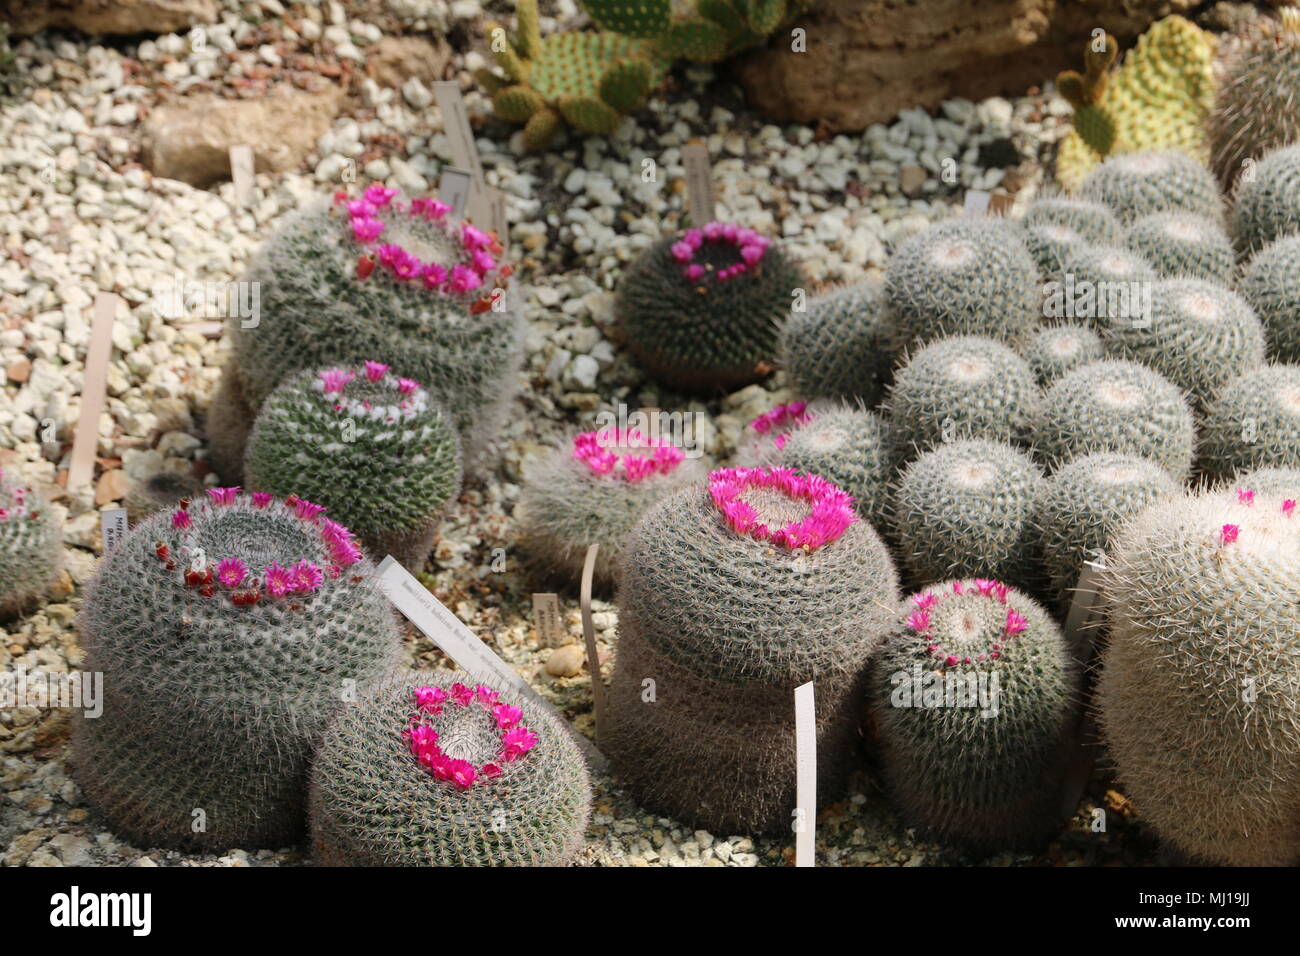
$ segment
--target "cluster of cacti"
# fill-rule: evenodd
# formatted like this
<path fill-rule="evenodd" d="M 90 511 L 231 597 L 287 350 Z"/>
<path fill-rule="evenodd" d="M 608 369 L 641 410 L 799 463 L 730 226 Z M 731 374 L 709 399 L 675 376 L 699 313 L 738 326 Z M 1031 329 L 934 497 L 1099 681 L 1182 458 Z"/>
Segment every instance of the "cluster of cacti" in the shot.
<path fill-rule="evenodd" d="M 1256 252 L 1275 240 L 1300 230 L 1300 144 L 1280 147 L 1264 155 L 1247 176 L 1243 176 L 1236 193 L 1232 211 L 1232 230 L 1238 249 L 1243 253 Z"/>
<path fill-rule="evenodd" d="M 1130 321 L 1145 315 L 1147 286 L 1156 276 L 1154 269 L 1140 256 L 1123 247 L 1086 244 L 1072 244 L 1061 251 L 1059 274 L 1043 284 L 1043 316 L 1050 320 L 1081 320 L 1099 329 L 1117 321 Z"/>
<path fill-rule="evenodd" d="M 591 802 L 590 784 L 582 755 L 568 729 L 554 713 L 529 698 L 506 698 L 483 680 L 461 672 L 439 673 L 431 686 L 419 674 L 397 675 L 341 710 L 322 739 L 312 766 L 310 794 L 311 837 L 317 860 L 327 865 L 381 866 L 561 866 L 571 861 L 582 845 Z"/>
<path fill-rule="evenodd" d="M 1085 75 L 1068 71 L 1057 78 L 1058 91 L 1075 107 L 1074 128 L 1061 143 L 1056 165 L 1057 182 L 1074 191 L 1092 169 L 1107 156 L 1138 151 L 1179 149 L 1201 158 L 1207 154 L 1203 125 L 1214 101 L 1215 83 L 1213 68 L 1216 46 L 1214 37 L 1182 17 L 1171 16 L 1154 23 L 1127 54 L 1117 72 L 1105 73 L 1114 59 L 1114 39 L 1107 35 L 1090 39 L 1085 52 Z"/>
<path fill-rule="evenodd" d="M 62 564 L 62 529 L 59 521 L 42 494 L 6 476 L 4 469 L 0 467 L 0 619 L 24 610 L 33 602 L 43 596 L 53 582 Z"/>
<path fill-rule="evenodd" d="M 1235 255 L 1231 240 L 1218 220 L 1190 213 L 1170 212 L 1153 214 L 1139 218 L 1131 225 L 1126 238 L 1128 248 L 1145 259 L 1163 277 L 1198 277 L 1231 284 L 1235 270 Z"/>
<path fill-rule="evenodd" d="M 813 0 L 640 0 L 581 0 L 581 5 L 600 28 L 630 37 L 652 40 L 658 53 L 669 60 L 684 59 L 694 62 L 715 63 L 762 44 L 777 30 L 813 5 Z"/>
<path fill-rule="evenodd" d="M 1197 158 L 1174 149 L 1118 155 L 1108 158 L 1089 173 L 1080 186 L 1081 196 L 1106 204 L 1126 226 L 1145 215 L 1178 211 L 1215 218 L 1222 217 L 1222 201 L 1215 178 Z"/>
<path fill-rule="evenodd" d="M 500 73 L 481 68 L 475 77 L 491 96 L 495 114 L 505 121 L 523 125 L 525 146 L 534 152 L 548 146 L 565 123 L 584 135 L 608 136 L 614 132 L 624 115 L 638 109 L 662 81 L 670 62 L 649 41 L 612 32 L 562 32 L 541 36 L 537 0 L 518 0 L 516 7 L 517 30 L 512 38 L 495 21 L 485 24 L 485 33 Z"/>
<path fill-rule="evenodd" d="M 1135 455 L 1151 459 L 1181 481 L 1190 474 L 1195 444 L 1195 424 L 1192 410 L 1178 388 L 1154 370 L 1137 362 L 1111 359 L 1085 364 L 1063 375 L 1046 390 L 1039 418 L 1033 431 L 1033 445 L 1038 458 L 1053 469 L 1091 452 L 1106 451 Z"/>
<path fill-rule="evenodd" d="M 1197 860 L 1220 865 L 1293 865 L 1300 861 L 1300 655 L 1300 607 L 1296 601 L 1296 569 L 1300 562 L 1300 485 L 1285 493 L 1264 493 L 1245 487 L 1155 504 L 1126 526 L 1114 543 L 1102 584 L 1110 631 L 1097 692 L 1100 726 L 1126 795 L 1134 802 L 1142 819 L 1173 847 Z"/>
<path fill-rule="evenodd" d="M 1028 363 L 1040 385 L 1046 387 L 1068 372 L 1078 367 L 1102 359 L 1105 353 L 1100 336 L 1087 325 L 1068 323 L 1043 326 L 1034 336 L 1029 344 L 1021 349 L 1021 354 Z"/>
<path fill-rule="evenodd" d="M 1300 236 L 1284 236 L 1262 247 L 1246 264 L 1237 286 L 1238 292 L 1249 302 L 1266 331 L 1268 358 L 1281 362 L 1300 362 Z"/>
<path fill-rule="evenodd" d="M 1247 370 L 1226 383 L 1202 420 L 1198 462 L 1202 470 L 1212 477 L 1227 478 L 1239 472 L 1261 467 L 1300 468 L 1300 365 L 1267 365 Z"/>
<path fill-rule="evenodd" d="M 389 671 L 401 645 L 395 614 L 348 529 L 321 516 L 320 505 L 217 487 L 202 501 L 182 500 L 174 513 L 153 515 L 135 528 L 106 556 L 85 597 L 78 628 L 88 670 L 105 674 L 102 715 L 75 715 L 72 755 L 73 775 L 87 799 L 120 834 L 142 846 L 188 847 L 224 851 L 232 847 L 281 847 L 293 841 L 302 828 L 310 751 L 333 711 L 352 694 Z"/>
<path fill-rule="evenodd" d="M 1077 716 L 1079 676 L 1058 625 L 1031 597 L 998 581 L 980 577 L 937 584 L 910 597 L 894 615 L 893 629 L 873 665 L 869 699 L 886 785 L 908 823 L 921 826 L 932 836 L 980 849 L 1005 849 L 1041 838 L 1060 825 L 1059 786 L 1069 756 L 1070 734 Z"/>
<path fill-rule="evenodd" d="M 1110 539 L 1124 521 L 1158 499 L 1177 496 L 1183 486 L 1152 460 L 1134 455 L 1103 451 L 1085 455 L 1070 461 L 1051 475 L 1043 492 L 1035 502 L 1031 519 L 1036 557 L 1041 563 L 1041 588 L 1049 607 L 1064 618 L 1074 598 L 1074 590 L 1087 561 L 1103 567 Z"/>
<path fill-rule="evenodd" d="M 890 439 L 895 466 L 943 442 L 971 438 L 1018 442 L 1027 439 L 1042 396 L 1029 364 L 1006 345 L 990 338 L 958 335 L 935 340 L 915 351 L 897 370 L 886 403 L 890 416 Z"/>
<path fill-rule="evenodd" d="M 494 235 L 450 218 L 448 207 L 434 200 L 401 201 L 393 190 L 371 185 L 360 199 L 350 200 L 342 193 L 290 215 L 275 235 L 264 244 L 244 275 L 244 281 L 260 284 L 260 314 L 255 324 L 234 323 L 231 330 L 238 365 L 236 379 L 219 398 L 241 398 L 255 411 L 289 374 L 370 360 L 389 364 L 396 374 L 418 380 L 456 419 L 468 468 L 479 459 L 511 397 L 522 352 L 522 295 L 508 284 L 512 268 L 497 261 L 502 249 Z M 239 408 L 215 402 L 216 428 L 227 445 L 237 441 Z"/>
<path fill-rule="evenodd" d="M 860 401 L 872 406 L 880 398 L 882 381 L 888 376 L 891 360 L 884 334 L 883 295 L 875 283 L 864 281 L 830 290 L 809 300 L 803 311 L 793 310 L 781 334 L 779 347 L 780 361 L 796 391 L 807 400 L 821 398 Z"/>
<path fill-rule="evenodd" d="M 524 549 L 549 572 L 554 572 L 575 586 L 580 582 L 589 545 L 600 544 L 592 577 L 596 587 L 607 591 L 614 583 L 625 538 L 643 514 L 662 498 L 687 486 L 702 483 L 708 471 L 702 458 L 688 458 L 684 450 L 664 437 L 648 437 L 636 429 L 607 429 L 578 434 L 529 464 L 516 513 Z"/>
<path fill-rule="evenodd" d="M 1037 266 L 1017 227 L 998 218 L 966 217 L 936 223 L 906 240 L 891 258 L 886 271 L 885 295 L 889 313 L 890 352 L 899 352 L 914 344 L 953 334 L 981 335 L 1015 344 L 1032 336 L 1040 296 Z"/>
<path fill-rule="evenodd" d="M 1300 96 L 1300 12 L 1293 8 L 1282 8 L 1277 19 L 1257 17 L 1243 33 L 1225 46 L 1228 52 L 1224 59 L 1224 79 L 1216 94 L 1208 125 L 1212 165 L 1225 190 L 1229 191 L 1251 164 L 1269 150 L 1300 140 L 1300 122 L 1295 106 Z"/>
<path fill-rule="evenodd" d="M 1239 373 L 1257 367 L 1265 361 L 1265 339 L 1263 329 L 1246 300 L 1228 288 L 1204 279 L 1162 279 L 1151 283 L 1149 314 L 1125 321 L 1113 321 L 1101 330 L 1108 355 L 1143 362 L 1185 391 L 1194 406 L 1203 411 L 1225 383 Z"/>
<path fill-rule="evenodd" d="M 615 310 L 632 354 L 649 373 L 671 387 L 696 390 L 725 390 L 751 383 L 771 371 L 777 352 L 779 335 L 803 282 L 799 269 L 767 237 L 732 223 L 711 222 L 674 237 L 663 237 L 643 252 L 624 272 L 618 288 Z"/>
<path fill-rule="evenodd" d="M 1043 474 L 1027 453 L 1004 443 L 982 440 L 962 440 L 942 445 L 918 457 L 906 467 L 896 485 L 890 507 L 892 527 L 902 563 L 918 587 L 954 577 L 989 575 L 1021 585 L 1030 575 L 1027 535 L 1031 506 L 1044 484 Z"/>
<path fill-rule="evenodd" d="M 132 483 L 123 502 L 128 518 L 129 525 L 133 527 L 146 518 L 161 511 L 174 509 L 181 498 L 192 497 L 202 494 L 204 487 L 202 482 L 190 474 L 171 471 L 156 472 L 141 481 Z"/>
<path fill-rule="evenodd" d="M 654 506 L 630 534 L 625 548 L 619 595 L 619 641 L 602 745 L 618 778 L 642 804 L 717 831 L 786 831 L 803 814 L 814 820 L 817 808 L 796 806 L 793 689 L 808 681 L 816 680 L 819 801 L 837 800 L 853 760 L 863 668 L 887 628 L 898 593 L 897 576 L 886 548 L 869 524 L 855 518 L 847 495 L 826 481 L 780 469 L 728 469 L 712 473 L 708 488 L 685 489 Z"/>
<path fill-rule="evenodd" d="M 421 568 L 433 542 L 438 521 L 461 488 L 461 457 L 455 425 L 419 382 L 394 375 L 386 364 L 370 361 L 355 369 L 335 368 L 297 373 L 285 380 L 264 402 L 248 441 L 245 462 L 246 486 L 280 496 L 294 494 L 327 506 L 331 518 L 354 530 L 375 562 L 389 554 L 415 571 Z"/>

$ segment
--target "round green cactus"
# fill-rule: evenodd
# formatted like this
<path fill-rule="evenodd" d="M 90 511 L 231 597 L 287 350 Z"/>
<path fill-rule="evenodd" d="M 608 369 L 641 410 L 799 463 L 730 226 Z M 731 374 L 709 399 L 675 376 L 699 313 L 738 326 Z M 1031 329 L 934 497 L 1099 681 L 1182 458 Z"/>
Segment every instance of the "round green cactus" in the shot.
<path fill-rule="evenodd" d="M 1195 423 L 1192 411 L 1179 389 L 1155 371 L 1139 363 L 1112 359 L 1083 365 L 1060 377 L 1047 391 L 1033 435 L 1035 454 L 1050 468 L 1056 468 L 1090 452 L 1105 451 L 1136 455 L 1152 460 L 1181 481 L 1190 474 L 1195 444 Z"/>
<path fill-rule="evenodd" d="M 1155 462 L 1138 456 L 1111 452 L 1098 452 L 1077 458 L 1054 472 L 1034 506 L 1032 517 L 1034 547 L 1044 570 L 1044 593 L 1051 608 L 1064 618 L 1074 598 L 1074 589 L 1087 561 L 1103 566 L 1111 537 L 1127 520 L 1155 501 L 1181 494 L 1181 485 Z"/>
<path fill-rule="evenodd" d="M 1018 442 L 1027 439 L 1042 395 L 1029 364 L 1007 346 L 995 340 L 974 336 L 954 336 L 937 340 L 919 349 L 898 369 L 887 400 L 894 464 L 900 464 L 941 443 L 960 438 L 982 438 L 997 441 Z"/>
<path fill-rule="evenodd" d="M 1062 323 L 1041 328 L 1021 353 L 1028 363 L 1040 385 L 1046 387 L 1074 368 L 1099 360 L 1105 355 L 1101 337 L 1091 328 L 1083 324 Z"/>
<path fill-rule="evenodd" d="M 1030 574 L 1027 537 L 1030 508 L 1045 482 L 1041 471 L 1027 454 L 1007 444 L 983 440 L 962 440 L 946 444 L 924 454 L 908 465 L 897 483 L 891 504 L 891 520 L 903 564 L 918 585 L 969 575 L 986 575 L 1023 584 Z"/>
<path fill-rule="evenodd" d="M 102 715 L 74 714 L 72 758 L 74 777 L 87 799 L 117 834 L 140 845 L 224 851 L 232 847 L 279 847 L 293 842 L 302 828 L 309 755 L 329 716 L 351 694 L 388 672 L 401 646 L 395 614 L 347 529 L 320 516 L 320 507 L 300 499 L 277 500 L 266 494 L 242 495 L 232 488 L 209 490 L 207 500 L 185 503 L 171 514 L 157 514 L 135 527 L 105 558 L 87 593 L 79 621 L 80 642 L 87 654 L 86 669 L 105 673 Z"/>
<path fill-rule="evenodd" d="M 810 300 L 804 312 L 793 312 L 782 331 L 780 343 L 780 362 L 797 392 L 806 399 L 856 400 L 872 406 L 880 399 L 883 381 L 890 371 L 890 358 L 884 338 L 883 296 L 875 284 L 866 281 L 830 290 Z"/>
<path fill-rule="evenodd" d="M 335 368 L 294 374 L 269 396 L 258 415 L 246 449 L 245 477 L 248 487 L 282 496 L 294 494 L 325 505 L 331 517 L 353 530 L 376 562 L 388 554 L 415 571 L 422 568 L 445 510 L 459 492 L 461 477 L 460 449 L 454 424 L 419 382 L 396 376 L 383 363 L 367 362 L 358 369 Z"/>
<path fill-rule="evenodd" d="M 1098 328 L 1120 321 L 1144 317 L 1149 283 L 1156 278 L 1155 269 L 1139 255 L 1123 247 L 1074 244 L 1063 250 L 1060 275 L 1044 283 L 1043 316 L 1050 321 L 1081 321 Z"/>
<path fill-rule="evenodd" d="M 1287 495 L 1300 486 L 1300 468 L 1260 467 L 1233 477 L 1231 483 L 1234 488 L 1253 489 L 1257 494 L 1278 494 Z"/>
<path fill-rule="evenodd" d="M 510 699 L 492 688 L 493 678 L 475 678 L 461 671 L 398 675 L 339 712 L 318 747 L 311 774 L 310 809 L 312 843 L 318 861 L 328 865 L 373 866 L 561 866 L 571 862 L 581 848 L 592 801 L 588 773 L 571 731 L 539 702 L 523 697 Z"/>
<path fill-rule="evenodd" d="M 1296 569 L 1300 564 L 1300 485 L 1285 494 L 1265 494 L 1242 488 L 1154 504 L 1124 528 L 1115 543 L 1102 584 L 1110 631 L 1096 696 L 1102 733 L 1123 787 L 1143 819 L 1169 844 L 1196 860 L 1219 865 L 1296 865 L 1300 856 L 1300 706 L 1300 606 L 1296 601 Z"/>
<path fill-rule="evenodd" d="M 964 579 L 931 586 L 903 602 L 871 675 L 869 698 L 887 788 L 908 823 L 922 827 L 933 837 L 978 849 L 1004 849 L 1038 841 L 1060 827 L 1059 786 L 1066 764 L 1068 737 L 1076 719 L 1079 676 L 1059 627 L 1031 597 L 994 579 Z"/>
<path fill-rule="evenodd" d="M 1235 270 L 1235 256 L 1231 241 L 1217 219 L 1181 212 L 1169 212 L 1144 216 L 1135 221 L 1128 231 L 1127 242 L 1130 249 L 1145 258 L 1160 276 L 1173 278 L 1184 276 L 1205 278 L 1226 284 L 1232 283 Z"/>
<path fill-rule="evenodd" d="M 1211 477 L 1226 478 L 1238 472 L 1263 467 L 1300 468 L 1300 365 L 1271 365 L 1252 369 L 1230 380 L 1223 388 L 1203 419 L 1199 459 L 1200 467 Z"/>
<path fill-rule="evenodd" d="M 651 245 L 624 273 L 618 289 L 615 308 L 628 345 L 638 362 L 655 378 L 672 387 L 710 391 L 727 390 L 756 381 L 771 370 L 778 348 L 779 334 L 803 282 L 798 268 L 765 237 L 737 225 L 714 222 L 688 230 L 680 237 L 666 237 Z"/>
<path fill-rule="evenodd" d="M 1123 229 L 1109 207 L 1102 203 L 1080 198 L 1065 196 L 1051 196 L 1037 199 L 1028 206 L 1020 223 L 1026 229 L 1052 225 L 1066 227 L 1083 238 L 1087 243 L 1105 245 L 1117 245 L 1123 241 Z"/>
<path fill-rule="evenodd" d="M 1037 266 L 1017 227 L 999 219 L 966 217 L 936 223 L 905 241 L 891 259 L 887 268 L 885 290 L 893 352 L 899 352 L 914 344 L 953 334 L 980 335 L 1014 343 L 1026 340 L 1032 335 L 1040 297 Z"/>
<path fill-rule="evenodd" d="M 884 544 L 868 523 L 854 519 L 848 496 L 825 481 L 778 469 L 728 469 L 712 473 L 709 489 L 687 488 L 651 508 L 627 539 L 619 595 L 620 633 L 602 746 L 619 778 L 641 804 L 722 832 L 784 831 L 800 811 L 813 818 L 816 808 L 796 806 L 792 700 L 793 688 L 815 679 L 819 729 L 818 798 L 827 802 L 839 798 L 853 764 L 862 668 L 877 647 L 898 597 L 897 577 Z"/>
<path fill-rule="evenodd" d="M 1040 275 L 1049 280 L 1062 278 L 1064 269 L 1064 260 L 1071 250 L 1087 242 L 1082 234 L 1070 227 L 1059 223 L 1048 222 L 1040 225 L 1025 227 L 1022 231 L 1022 239 L 1038 267 Z"/>
<path fill-rule="evenodd" d="M 1204 410 L 1227 381 L 1243 371 L 1257 367 L 1265 362 L 1265 340 L 1262 326 L 1247 302 L 1238 294 L 1215 283 L 1199 279 L 1165 279 L 1154 282 L 1151 287 L 1149 315 L 1124 322 L 1114 321 L 1101 331 L 1108 354 L 1145 363 L 1184 390 L 1196 408 Z"/>
<path fill-rule="evenodd" d="M 1269 358 L 1281 362 L 1300 362 L 1300 236 L 1284 236 L 1264 246 L 1247 262 L 1237 290 L 1250 304 L 1265 328 Z"/>
<path fill-rule="evenodd" d="M 165 471 L 153 474 L 141 481 L 132 483 L 123 502 L 131 526 L 160 511 L 174 509 L 182 498 L 193 498 L 203 493 L 204 487 L 200 480 L 187 473 Z"/>
<path fill-rule="evenodd" d="M 1235 198 L 1232 216 L 1232 230 L 1238 249 L 1244 253 L 1253 253 L 1282 236 L 1300 231 L 1300 144 L 1277 148 L 1264 155 L 1247 175 L 1242 176 Z"/>
<path fill-rule="evenodd" d="M 45 498 L 38 492 L 19 483 L 0 467 L 0 619 L 22 612 L 46 593 L 62 566 L 63 554 L 60 524 Z"/>
<path fill-rule="evenodd" d="M 1222 218 L 1222 201 L 1215 178 L 1203 164 L 1188 153 L 1178 150 L 1126 153 L 1110 156 L 1087 175 L 1080 188 L 1082 197 L 1107 204 L 1123 223 L 1128 224 L 1143 216 L 1154 213 L 1182 211 L 1213 218 Z"/>

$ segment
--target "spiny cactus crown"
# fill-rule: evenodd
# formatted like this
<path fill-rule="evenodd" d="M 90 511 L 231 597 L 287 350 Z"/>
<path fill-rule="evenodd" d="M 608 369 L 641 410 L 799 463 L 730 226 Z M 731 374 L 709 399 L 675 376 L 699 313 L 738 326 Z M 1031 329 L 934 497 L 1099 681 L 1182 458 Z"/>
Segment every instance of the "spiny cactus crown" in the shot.
<path fill-rule="evenodd" d="M 1300 468 L 1300 365 L 1272 365 L 1252 369 L 1228 381 L 1210 406 L 1203 420 L 1199 460 L 1201 468 L 1211 476 L 1225 478 L 1242 471 L 1259 467 Z"/>
<path fill-rule="evenodd" d="M 883 297 L 876 284 L 865 281 L 832 289 L 811 299 L 803 312 L 793 311 L 782 333 L 780 343 L 781 363 L 798 394 L 808 399 L 822 398 L 859 401 L 873 406 L 881 394 L 881 383 L 888 373 L 891 362 L 884 332 Z"/>
<path fill-rule="evenodd" d="M 709 492 L 714 504 L 732 529 L 760 541 L 769 541 L 782 548 L 809 552 L 838 539 L 857 519 L 851 496 L 819 475 L 801 474 L 791 468 L 727 468 L 712 472 L 709 477 Z M 764 521 L 762 513 L 749 500 L 780 496 L 807 506 L 807 514 L 774 527 Z"/>
<path fill-rule="evenodd" d="M 1122 242 L 1123 230 L 1113 212 L 1105 204 L 1085 199 L 1065 196 L 1051 196 L 1037 199 L 1028 206 L 1020 224 L 1027 229 L 1053 225 L 1065 227 L 1091 243 L 1106 245 L 1113 245 Z"/>
<path fill-rule="evenodd" d="M 1176 149 L 1111 156 L 1089 173 L 1081 187 L 1082 196 L 1107 204 L 1124 223 L 1131 223 L 1142 216 L 1154 213 L 1180 211 L 1216 218 L 1222 217 L 1222 201 L 1215 178 L 1197 159 Z"/>
<path fill-rule="evenodd" d="M 1230 284 L 1235 270 L 1235 256 L 1231 241 L 1218 221 L 1204 216 L 1180 212 L 1153 214 L 1139 218 L 1130 227 L 1127 237 L 1128 247 L 1149 262 L 1159 275 L 1166 277 L 1193 276 Z"/>
<path fill-rule="evenodd" d="M 1279 147 L 1264 155 L 1253 168 L 1249 176 L 1243 176 L 1236 194 L 1232 216 L 1232 229 L 1238 249 L 1244 253 L 1255 252 L 1277 239 L 1300 230 L 1300 144 Z"/>
<path fill-rule="evenodd" d="M 1102 359 L 1105 353 L 1100 336 L 1088 326 L 1080 324 L 1062 323 L 1041 328 L 1021 353 L 1033 370 L 1039 385 L 1046 387 L 1074 368 Z"/>
<path fill-rule="evenodd" d="M 1269 358 L 1282 362 L 1300 362 L 1300 235 L 1279 238 L 1261 249 L 1247 262 L 1237 290 L 1250 304 L 1266 330 Z"/>

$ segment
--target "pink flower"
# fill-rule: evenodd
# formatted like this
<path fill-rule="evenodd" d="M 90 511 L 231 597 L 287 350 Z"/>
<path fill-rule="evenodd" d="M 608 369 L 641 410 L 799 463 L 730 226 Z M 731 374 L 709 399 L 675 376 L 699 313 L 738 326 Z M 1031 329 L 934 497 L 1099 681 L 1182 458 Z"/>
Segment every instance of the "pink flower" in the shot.
<path fill-rule="evenodd" d="M 964 593 L 964 587 L 961 581 L 954 581 L 952 585 L 952 593 L 960 595 Z"/>
<path fill-rule="evenodd" d="M 1222 544 L 1227 545 L 1234 543 L 1238 538 L 1240 530 L 1239 526 L 1232 524 L 1224 524 L 1220 531 L 1220 537 Z"/>
<path fill-rule="evenodd" d="M 496 263 L 491 254 L 484 250 L 475 250 L 471 257 L 471 268 L 480 275 L 484 274 L 491 271 L 495 267 Z"/>
<path fill-rule="evenodd" d="M 375 361 L 366 361 L 364 364 L 364 372 L 366 377 L 370 382 L 375 383 L 381 381 L 390 369 L 389 365 Z"/>
<path fill-rule="evenodd" d="M 368 244 L 376 241 L 386 228 L 385 224 L 378 219 L 370 218 L 353 218 L 350 222 L 353 230 L 354 238 L 359 242 Z"/>
<path fill-rule="evenodd" d="M 498 777 L 503 773 L 503 769 L 497 763 L 486 763 L 479 769 L 483 776 L 487 778 L 494 778 Z"/>
<path fill-rule="evenodd" d="M 671 255 L 676 261 L 683 264 L 690 263 L 693 258 L 695 250 L 685 241 L 679 241 L 672 244 L 670 248 Z"/>
<path fill-rule="evenodd" d="M 488 234 L 466 222 L 462 227 L 462 246 L 467 251 L 472 251 L 491 248 L 493 238 Z"/>
<path fill-rule="evenodd" d="M 475 689 L 475 694 L 480 704 L 490 709 L 496 706 L 499 702 L 499 693 L 485 685 L 477 685 Z"/>
<path fill-rule="evenodd" d="M 938 603 L 938 596 L 929 592 L 925 592 L 912 596 L 911 601 L 919 610 L 924 611 L 928 610 Z"/>
<path fill-rule="evenodd" d="M 305 520 L 312 520 L 327 509 L 323 506 L 301 499 L 297 499 L 295 503 L 295 512 L 298 518 Z"/>
<path fill-rule="evenodd" d="M 421 686 L 414 689 L 413 694 L 417 708 L 435 715 L 441 713 L 442 704 L 450 697 L 442 687 Z"/>
<path fill-rule="evenodd" d="M 172 514 L 171 521 L 173 528 L 180 530 L 189 529 L 192 525 L 192 520 L 188 512 L 183 509 L 179 509 Z"/>
<path fill-rule="evenodd" d="M 215 504 L 222 505 L 227 505 L 234 504 L 241 489 L 239 486 L 223 488 L 215 488 L 207 489 L 207 493 Z"/>
<path fill-rule="evenodd" d="M 764 250 L 762 247 L 755 245 L 746 245 L 741 247 L 740 254 L 746 265 L 750 266 L 754 266 L 763 258 Z"/>
<path fill-rule="evenodd" d="M 306 593 L 313 592 L 318 589 L 324 578 L 323 572 L 319 566 L 303 558 L 291 568 L 295 591 Z"/>
<path fill-rule="evenodd" d="M 930 626 L 930 616 L 928 611 L 918 610 L 909 615 L 906 620 L 908 627 L 917 632 L 925 632 L 929 630 Z"/>
<path fill-rule="evenodd" d="M 976 578 L 974 582 L 980 595 L 987 597 L 992 595 L 994 591 L 997 582 L 989 579 L 980 579 Z"/>
<path fill-rule="evenodd" d="M 1027 629 L 1027 620 L 1013 608 L 1008 608 L 1004 630 L 1007 635 L 1010 636 L 1020 633 Z"/>
<path fill-rule="evenodd" d="M 406 378 L 399 378 L 397 381 L 397 388 L 400 394 L 406 395 L 410 394 L 419 388 L 419 383 L 412 379 Z"/>
<path fill-rule="evenodd" d="M 502 758 L 505 762 L 511 762 L 521 757 L 533 748 L 538 741 L 538 735 L 523 726 L 516 726 L 506 731 L 502 738 L 503 751 Z"/>
<path fill-rule="evenodd" d="M 475 693 L 468 687 L 462 683 L 457 682 L 452 684 L 451 693 L 451 697 L 458 706 L 465 707 L 469 705 L 472 701 Z"/>
<path fill-rule="evenodd" d="M 1239 503 L 1249 506 L 1253 505 L 1255 497 L 1255 491 L 1247 489 L 1237 489 L 1237 495 Z"/>
<path fill-rule="evenodd" d="M 282 597 L 293 590 L 294 584 L 293 572 L 289 569 L 281 567 L 274 560 L 266 569 L 264 573 L 264 583 L 266 591 L 276 597 Z"/>
<path fill-rule="evenodd" d="M 331 369 L 318 373 L 322 381 L 324 394 L 342 393 L 355 376 L 353 371 L 341 369 Z"/>
<path fill-rule="evenodd" d="M 398 190 L 386 188 L 380 184 L 373 184 L 364 191 L 363 196 L 366 201 L 377 207 L 386 207 L 398 193 Z"/>
<path fill-rule="evenodd" d="M 685 276 L 691 281 L 698 281 L 704 277 L 706 273 L 705 267 L 696 263 L 692 263 L 685 271 Z"/>
<path fill-rule="evenodd" d="M 269 505 L 273 497 L 270 493 L 262 492 L 254 492 L 252 495 L 252 502 L 255 508 L 265 508 Z"/>
<path fill-rule="evenodd" d="M 450 780 L 461 788 L 469 788 L 474 782 L 477 776 L 475 767 L 469 761 L 454 759 L 449 761 L 447 769 Z"/>
<path fill-rule="evenodd" d="M 345 206 L 350 218 L 355 219 L 366 219 L 374 217 L 378 208 L 364 199 L 348 201 Z"/>
<path fill-rule="evenodd" d="M 482 284 L 482 278 L 469 267 L 464 265 L 457 265 L 452 268 L 448 284 L 449 290 L 454 293 L 463 293 L 479 288 Z"/>
<path fill-rule="evenodd" d="M 422 281 L 426 288 L 432 290 L 441 287 L 447 280 L 447 272 L 445 268 L 438 264 L 434 263 L 428 263 L 423 266 L 421 273 Z"/>
<path fill-rule="evenodd" d="M 216 566 L 216 577 L 225 588 L 232 589 L 238 588 L 243 582 L 247 574 L 247 567 L 243 561 L 234 557 L 227 557 L 218 562 Z"/>
<path fill-rule="evenodd" d="M 957 657 L 950 655 L 946 657 L 945 663 L 949 666 L 953 666 L 958 665 L 959 661 Z"/>
<path fill-rule="evenodd" d="M 440 220 L 450 211 L 452 207 L 435 199 L 416 199 L 411 202 L 411 209 L 413 214 L 422 215 L 429 219 Z"/>
<path fill-rule="evenodd" d="M 497 704 L 492 712 L 500 729 L 507 730 L 516 725 L 522 718 L 522 710 L 518 707 L 505 704 Z"/>
<path fill-rule="evenodd" d="M 1292 499 L 1285 499 L 1281 507 L 1282 512 L 1289 518 L 1292 517 L 1296 507 L 1296 500 Z"/>

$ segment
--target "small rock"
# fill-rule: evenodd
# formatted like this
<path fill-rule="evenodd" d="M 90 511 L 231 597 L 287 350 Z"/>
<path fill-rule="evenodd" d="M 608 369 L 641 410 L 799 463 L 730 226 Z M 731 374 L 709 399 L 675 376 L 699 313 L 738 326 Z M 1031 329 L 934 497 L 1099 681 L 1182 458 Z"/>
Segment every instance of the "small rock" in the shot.
<path fill-rule="evenodd" d="M 96 484 L 95 495 L 95 505 L 101 507 L 111 502 L 120 501 L 124 498 L 129 488 L 130 482 L 129 478 L 123 469 L 117 468 L 103 473 Z"/>
<path fill-rule="evenodd" d="M 915 165 L 906 165 L 901 168 L 899 179 L 900 188 L 904 195 L 910 198 L 914 198 L 919 195 L 928 177 L 928 173 L 923 167 Z"/>
<path fill-rule="evenodd" d="M 577 644 L 568 644 L 553 650 L 546 661 L 545 669 L 548 674 L 558 677 L 572 677 L 581 672 L 586 658 L 585 650 Z"/>

